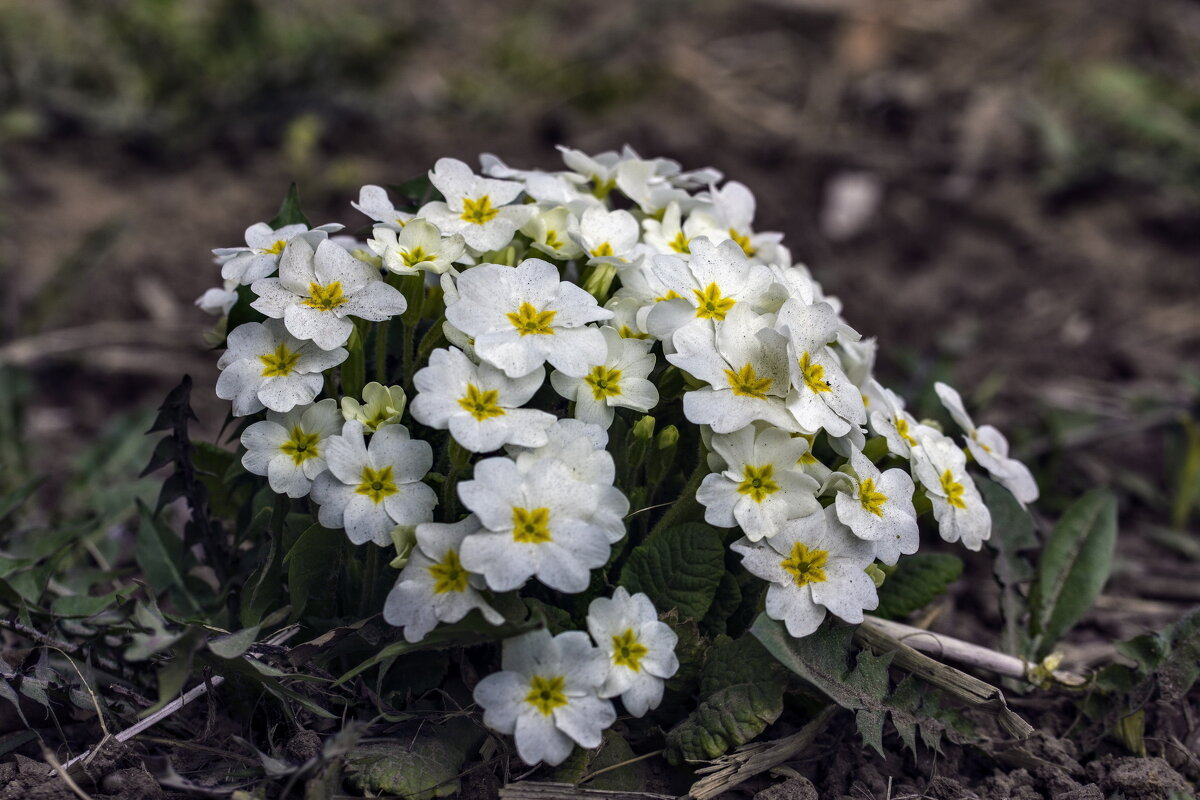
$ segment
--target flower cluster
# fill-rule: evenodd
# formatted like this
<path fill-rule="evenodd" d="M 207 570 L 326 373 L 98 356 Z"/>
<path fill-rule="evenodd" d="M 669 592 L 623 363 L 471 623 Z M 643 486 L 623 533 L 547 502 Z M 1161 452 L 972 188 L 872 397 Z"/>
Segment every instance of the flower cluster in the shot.
<path fill-rule="evenodd" d="M 242 431 L 243 465 L 290 499 L 310 498 L 321 526 L 344 530 L 353 544 L 407 542 L 383 615 L 412 643 L 471 614 L 494 626 L 506 622 L 495 599 L 535 581 L 555 592 L 590 595 L 587 631 L 528 633 L 503 643 L 503 670 L 483 679 L 474 690 L 488 726 L 514 736 L 522 759 L 558 763 L 575 744 L 591 748 L 615 717 L 610 697 L 638 717 L 657 705 L 675 668 L 674 637 L 647 596 L 617 588 L 611 598 L 597 597 L 597 574 L 630 546 L 625 521 L 631 503 L 616 485 L 626 441 L 609 441 L 616 420 L 628 431 L 656 414 L 695 424 L 705 448 L 693 493 L 708 524 L 742 533 L 730 546 L 748 572 L 766 582 L 765 611 L 798 637 L 812 633 L 829 613 L 853 623 L 878 604 L 872 564 L 893 565 L 919 547 L 917 507 L 927 502 L 942 538 L 978 550 L 990 534 L 991 518 L 966 467 L 973 460 L 1025 504 L 1037 498 L 1037 486 L 995 427 L 976 427 L 955 390 L 939 383 L 936 392 L 965 434 L 965 451 L 934 423 L 913 418 L 898 395 L 873 378 L 876 343 L 857 334 L 804 266 L 794 262 L 779 233 L 756 231 L 754 194 L 710 168 L 686 173 L 674 160 L 642 158 L 629 148 L 594 156 L 561 147 L 564 170 L 521 171 L 485 154 L 479 174 L 462 161 L 441 158 L 429 174 L 431 202 L 397 208 L 383 187 L 364 186 L 354 207 L 374 221 L 366 242 L 336 235 L 340 225 L 253 225 L 244 247 L 215 250 L 225 284 L 196 301 L 205 311 L 247 319 L 228 332 L 216 391 L 238 417 L 266 413 Z M 366 363 L 373 360 L 378 381 L 365 385 Z M 684 387 L 664 401 L 668 384 Z"/>

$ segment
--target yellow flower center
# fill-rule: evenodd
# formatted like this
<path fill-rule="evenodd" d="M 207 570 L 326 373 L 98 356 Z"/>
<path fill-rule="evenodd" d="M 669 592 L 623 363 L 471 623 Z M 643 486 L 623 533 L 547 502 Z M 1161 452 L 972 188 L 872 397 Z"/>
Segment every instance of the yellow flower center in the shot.
<path fill-rule="evenodd" d="M 696 318 L 713 319 L 722 322 L 731 308 L 736 304 L 736 300 L 724 296 L 715 282 L 710 284 L 703 290 L 693 289 L 697 302 Z"/>
<path fill-rule="evenodd" d="M 602 200 L 606 198 L 616 186 L 616 182 L 615 177 L 603 182 L 598 175 L 591 175 L 591 181 L 593 184 L 592 194 L 597 198 Z"/>
<path fill-rule="evenodd" d="M 343 294 L 341 281 L 335 281 L 325 286 L 311 281 L 309 288 L 310 296 L 302 301 L 303 305 L 322 311 L 329 311 L 348 302 L 347 298 Z"/>
<path fill-rule="evenodd" d="M 361 481 L 356 489 L 356 493 L 368 497 L 377 504 L 383 501 L 386 497 L 396 494 L 399 490 L 393 479 L 393 468 L 389 465 L 377 471 L 368 466 L 364 466 L 361 475 Z"/>
<path fill-rule="evenodd" d="M 888 499 L 886 495 L 876 490 L 873 479 L 868 478 L 861 481 L 859 489 L 860 501 L 862 508 L 878 517 L 883 517 L 883 505 Z"/>
<path fill-rule="evenodd" d="M 623 633 L 612 637 L 613 651 L 613 665 L 618 666 L 624 666 L 636 672 L 640 670 L 640 662 L 648 653 L 648 648 L 639 642 L 632 629 L 627 629 Z"/>
<path fill-rule="evenodd" d="M 747 257 L 751 257 L 755 256 L 757 252 L 757 248 L 751 246 L 749 235 L 742 234 L 732 227 L 728 229 L 729 236 L 735 243 L 739 245 Z"/>
<path fill-rule="evenodd" d="M 464 198 L 463 203 L 464 208 L 461 219 L 469 223 L 483 225 L 497 216 L 499 210 L 492 207 L 489 195 L 485 195 L 477 199 Z"/>
<path fill-rule="evenodd" d="M 549 717 L 555 708 L 567 705 L 568 701 L 564 692 L 565 682 L 565 676 L 545 677 L 534 675 L 530 683 L 530 690 L 524 699 L 544 715 Z"/>
<path fill-rule="evenodd" d="M 815 440 L 815 434 L 810 435 L 802 434 L 793 434 L 793 438 L 804 438 L 808 443 L 808 450 L 798 458 L 797 464 L 808 465 L 818 463 L 818 460 L 812 452 L 812 448 Z"/>
<path fill-rule="evenodd" d="M 318 448 L 319 434 L 315 433 L 307 433 L 297 424 L 291 429 L 289 439 L 279 447 L 283 453 L 291 456 L 296 465 L 300 465 L 309 459 L 319 457 L 320 453 Z"/>
<path fill-rule="evenodd" d="M 940 483 L 947 502 L 952 506 L 959 509 L 966 509 L 967 505 L 963 499 L 963 495 L 965 490 L 963 484 L 955 480 L 951 471 L 948 467 L 940 477 Z"/>
<path fill-rule="evenodd" d="M 669 242 L 669 246 L 676 252 L 683 254 L 690 253 L 690 249 L 688 239 L 682 231 L 679 231 L 673 239 Z"/>
<path fill-rule="evenodd" d="M 522 336 L 534 334 L 543 335 L 554 335 L 554 331 L 550 326 L 555 317 L 557 312 L 553 310 L 541 311 L 528 302 L 522 302 L 518 310 L 506 315 L 509 320 Z"/>
<path fill-rule="evenodd" d="M 557 231 L 553 229 L 547 229 L 545 236 L 545 245 L 550 248 L 555 249 L 560 249 L 564 243 L 558 236 Z"/>
<path fill-rule="evenodd" d="M 673 299 L 678 299 L 681 297 L 673 290 L 669 290 L 663 295 L 655 298 L 655 303 Z"/>
<path fill-rule="evenodd" d="M 805 386 L 815 393 L 830 392 L 831 388 L 828 382 L 824 380 L 824 366 L 818 363 L 812 363 L 810 353 L 805 351 L 798 363 Z"/>
<path fill-rule="evenodd" d="M 756 503 L 760 503 L 768 496 L 778 491 L 781 487 L 773 479 L 773 464 L 767 464 L 759 467 L 744 465 L 744 476 L 737 488 L 738 493 L 751 497 Z"/>
<path fill-rule="evenodd" d="M 907 420 L 902 417 L 897 417 L 895 421 L 895 425 L 897 432 L 903 440 L 911 446 L 915 446 L 919 443 L 909 432 L 909 426 Z"/>
<path fill-rule="evenodd" d="M 262 251 L 262 254 L 269 254 L 278 255 L 285 249 L 287 242 L 282 239 L 275 241 L 270 247 L 266 248 Z"/>
<path fill-rule="evenodd" d="M 593 249 L 590 254 L 594 257 L 611 257 L 614 253 L 612 246 L 608 242 L 604 242 Z"/>
<path fill-rule="evenodd" d="M 420 245 L 410 250 L 405 251 L 401 250 L 401 257 L 405 266 L 412 268 L 421 263 L 432 260 L 433 256 L 425 251 Z"/>
<path fill-rule="evenodd" d="M 300 358 L 300 352 L 289 350 L 285 344 L 281 342 L 273 352 L 259 356 L 259 360 L 263 363 L 262 377 L 284 377 L 290 375 L 294 370 Z"/>
<path fill-rule="evenodd" d="M 816 549 L 811 550 L 801 542 L 796 542 L 793 546 L 789 557 L 780 562 L 781 567 L 791 575 L 795 584 L 799 588 L 809 584 L 822 582 L 826 580 L 824 569 L 828 559 L 828 551 Z"/>
<path fill-rule="evenodd" d="M 473 384 L 468 383 L 466 395 L 458 400 L 460 407 L 469 412 L 476 420 L 481 422 L 487 419 L 506 415 L 506 411 L 497 404 L 498 390 L 490 390 L 482 391 Z"/>
<path fill-rule="evenodd" d="M 447 552 L 442 561 L 431 565 L 427 569 L 435 582 L 433 591 L 436 595 L 451 592 L 461 593 L 467 589 L 469 574 L 462 566 L 456 550 L 452 548 L 447 550 Z"/>
<path fill-rule="evenodd" d="M 623 338 L 644 339 L 648 338 L 648 334 L 641 333 L 632 329 L 628 325 L 622 324 L 619 330 L 619 335 Z"/>
<path fill-rule="evenodd" d="M 726 369 L 725 373 L 730 386 L 735 395 L 764 399 L 772 384 L 772 379 L 758 377 L 752 365 L 747 363 L 736 373 L 732 370 Z"/>
<path fill-rule="evenodd" d="M 513 507 L 512 512 L 514 542 L 541 544 L 552 540 L 549 528 L 549 510 L 543 506 L 532 510 L 520 507 Z"/>
<path fill-rule="evenodd" d="M 621 371 L 616 369 L 608 369 L 602 365 L 596 365 L 584 379 L 591 388 L 595 400 L 602 401 L 607 397 L 621 395 L 620 381 Z"/>

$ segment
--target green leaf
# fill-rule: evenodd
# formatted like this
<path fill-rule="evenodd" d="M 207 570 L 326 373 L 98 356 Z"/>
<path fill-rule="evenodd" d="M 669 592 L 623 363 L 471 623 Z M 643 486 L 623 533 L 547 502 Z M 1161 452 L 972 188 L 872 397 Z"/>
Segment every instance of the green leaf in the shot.
<path fill-rule="evenodd" d="M 699 690 L 701 697 L 707 697 L 731 685 L 761 681 L 776 681 L 783 685 L 786 681 L 784 667 L 752 636 L 747 634 L 735 640 L 724 637 L 717 639 L 710 649 L 702 671 Z"/>
<path fill-rule="evenodd" d="M 1035 549 L 1039 544 L 1033 518 L 1007 489 L 987 479 L 979 478 L 977 482 L 992 518 L 992 535 L 987 541 L 988 547 L 996 552 L 992 570 L 1001 592 L 1000 609 L 1004 627 L 1001 636 L 1001 649 L 1012 656 L 1027 652 L 1028 634 L 1024 620 L 1028 611 L 1028 601 L 1021 587 L 1028 584 L 1034 577 L 1036 571 L 1021 551 Z"/>
<path fill-rule="evenodd" d="M 776 680 L 734 684 L 724 688 L 704 700 L 697 709 L 666 735 L 666 755 L 669 762 L 676 765 L 684 761 L 714 759 L 731 749 L 753 739 L 780 716 L 783 708 L 783 684 Z"/>
<path fill-rule="evenodd" d="M 895 569 L 878 590 L 879 605 L 875 615 L 888 619 L 901 619 L 925 607 L 946 590 L 947 586 L 961 575 L 964 563 L 954 555 L 935 553 L 922 553 L 902 558 Z"/>
<path fill-rule="evenodd" d="M 93 616 L 110 607 L 118 600 L 118 592 L 113 592 L 98 596 L 77 595 L 57 597 L 51 605 L 51 612 L 56 616 L 62 618 L 85 618 Z"/>
<path fill-rule="evenodd" d="M 713 527 L 699 523 L 687 523 L 656 533 L 633 550 L 621 573 L 619 583 L 632 593 L 644 592 L 661 612 L 676 608 L 683 619 L 702 620 L 712 604 L 722 577 L 725 573 L 724 548 L 720 535 Z"/>
<path fill-rule="evenodd" d="M 301 210 L 297 186 L 294 181 L 290 186 L 277 214 L 267 223 L 274 229 L 278 229 L 286 225 L 301 224 L 311 227 L 309 220 Z"/>
<path fill-rule="evenodd" d="M 1062 635 L 1085 614 L 1109 577 L 1116 537 L 1116 498 L 1110 491 L 1099 489 L 1084 495 L 1069 508 L 1049 536 L 1038 564 L 1038 572 L 1031 595 L 1032 656 L 1038 661 L 1049 653 Z"/>
<path fill-rule="evenodd" d="M 45 481 L 45 477 L 38 477 L 29 480 L 13 491 L 0 498 L 0 523 L 4 520 L 29 499 Z"/>
<path fill-rule="evenodd" d="M 228 659 L 240 658 L 257 639 L 260 629 L 259 624 L 209 641 L 208 649 L 221 658 Z"/>
<path fill-rule="evenodd" d="M 714 600 L 700 625 L 705 632 L 714 635 L 727 634 L 727 624 L 730 618 L 738 611 L 743 599 L 737 572 L 733 571 L 726 571 L 721 578 L 714 596 Z"/>
<path fill-rule="evenodd" d="M 188 590 L 183 573 L 184 548 L 182 540 L 177 536 L 139 499 L 137 503 L 141 518 L 135 550 L 135 557 L 151 590 L 157 595 L 168 590 L 186 612 L 199 614 L 201 606 Z"/>
<path fill-rule="evenodd" d="M 345 766 L 350 784 L 360 791 L 400 796 L 413 800 L 424 800 L 456 794 L 460 788 L 459 772 L 465 760 L 465 754 L 461 746 L 451 738 L 434 733 L 360 745 L 345 756 Z"/>
<path fill-rule="evenodd" d="M 336 567 L 340 562 L 345 536 L 342 531 L 330 530 L 315 522 L 302 533 L 284 558 L 284 563 L 287 567 L 288 587 L 293 621 L 300 619 L 312 598 L 319 592 L 328 592 L 331 583 L 336 583 Z"/>
<path fill-rule="evenodd" d="M 604 730 L 601 745 L 594 749 L 586 749 L 577 746 L 566 760 L 552 770 L 546 779 L 558 783 L 577 784 L 586 776 L 633 759 L 637 756 L 623 737 L 612 729 Z M 645 762 L 638 761 L 603 773 L 587 783 L 585 788 L 592 790 L 619 792 L 639 792 L 645 788 Z"/>

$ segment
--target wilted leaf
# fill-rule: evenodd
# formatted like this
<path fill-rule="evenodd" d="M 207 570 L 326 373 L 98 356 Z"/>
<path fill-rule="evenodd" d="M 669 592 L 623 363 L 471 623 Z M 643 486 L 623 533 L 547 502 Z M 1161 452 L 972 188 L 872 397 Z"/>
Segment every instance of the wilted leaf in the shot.
<path fill-rule="evenodd" d="M 682 618 L 701 620 L 709 610 L 725 570 L 723 545 L 719 533 L 710 526 L 699 523 L 688 523 L 654 534 L 633 550 L 621 573 L 619 584 L 633 593 L 644 592 L 661 612 L 677 608 Z"/>

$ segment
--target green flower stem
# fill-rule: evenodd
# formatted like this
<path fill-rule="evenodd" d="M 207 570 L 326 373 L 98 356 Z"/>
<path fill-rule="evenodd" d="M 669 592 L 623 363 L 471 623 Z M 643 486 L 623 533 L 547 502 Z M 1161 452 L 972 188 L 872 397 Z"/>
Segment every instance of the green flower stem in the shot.
<path fill-rule="evenodd" d="M 666 530 L 679 522 L 682 517 L 697 506 L 695 496 L 701 482 L 709 472 L 706 459 L 707 452 L 702 442 L 698 449 L 698 457 L 696 466 L 682 490 L 678 498 L 674 501 L 648 534 L 647 539 L 656 535 L 659 531 Z"/>
<path fill-rule="evenodd" d="M 363 336 L 360 327 L 356 324 L 347 344 L 348 356 L 341 366 L 340 370 L 342 394 L 347 396 L 354 397 L 360 397 L 365 380 L 365 360 Z"/>
<path fill-rule="evenodd" d="M 386 320 L 377 324 L 374 355 L 375 361 L 375 379 L 384 386 L 388 386 L 389 382 L 387 370 L 387 350 L 390 321 Z"/>
<path fill-rule="evenodd" d="M 380 566 L 380 552 L 381 548 L 373 544 L 367 544 L 368 550 L 366 565 L 364 570 L 359 613 L 365 615 L 374 613 L 376 609 L 374 602 L 375 587 L 378 581 Z"/>

